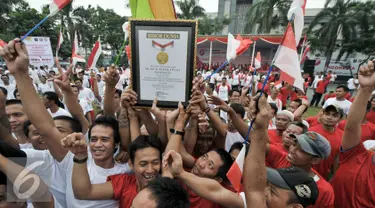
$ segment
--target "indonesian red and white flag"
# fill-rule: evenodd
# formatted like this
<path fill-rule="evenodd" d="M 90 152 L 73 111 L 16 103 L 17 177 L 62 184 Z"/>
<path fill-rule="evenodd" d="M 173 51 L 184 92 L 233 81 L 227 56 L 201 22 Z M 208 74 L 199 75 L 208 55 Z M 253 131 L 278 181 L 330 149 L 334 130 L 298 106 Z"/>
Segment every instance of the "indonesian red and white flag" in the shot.
<path fill-rule="evenodd" d="M 102 52 L 102 48 L 100 40 L 100 37 L 96 42 L 94 46 L 94 48 L 93 48 L 88 60 L 88 64 L 87 68 L 90 69 L 92 69 L 92 67 L 95 67 L 98 60 Z"/>
<path fill-rule="evenodd" d="M 60 49 L 63 42 L 63 34 L 61 30 L 61 27 L 59 33 L 58 37 L 58 41 L 56 49 L 56 57 L 58 57 L 58 52 Z"/>
<path fill-rule="evenodd" d="M 241 150 L 233 164 L 230 169 L 226 174 L 229 181 L 230 181 L 234 188 L 237 192 L 240 192 L 241 186 L 242 177 L 246 151 L 246 145 L 243 145 L 242 149 Z"/>
<path fill-rule="evenodd" d="M 86 63 L 86 60 L 81 56 L 75 53 L 73 53 L 72 56 L 73 62 L 73 66 L 77 65 L 75 64 L 79 62 Z"/>
<path fill-rule="evenodd" d="M 261 53 L 259 52 L 257 52 L 257 55 L 254 61 L 254 65 L 256 69 L 262 68 L 261 67 Z"/>
<path fill-rule="evenodd" d="M 77 53 L 78 55 L 79 51 L 78 40 L 77 32 L 75 30 L 74 39 L 74 40 L 72 48 L 72 54 Z"/>
<path fill-rule="evenodd" d="M 7 43 L 6 42 L 0 39 L 0 49 L 5 48 L 3 47 L 7 45 Z"/>
<path fill-rule="evenodd" d="M 285 81 L 303 91 L 304 80 L 301 74 L 300 65 L 299 59 L 296 47 L 296 42 L 295 42 L 293 29 L 290 23 L 288 25 L 282 41 L 275 56 L 273 65 L 277 66 L 280 70 L 280 80 Z"/>
<path fill-rule="evenodd" d="M 293 16 L 295 35 L 296 46 L 297 45 L 298 45 L 302 36 L 303 29 L 304 25 L 304 15 L 303 8 L 302 8 L 305 2 L 305 0 L 293 0 L 289 11 L 287 16 L 289 20 L 292 20 Z"/>
<path fill-rule="evenodd" d="M 48 16 L 52 16 L 59 12 L 59 11 L 72 1 L 73 0 L 53 0 L 50 5 L 49 7 L 50 13 Z"/>
<path fill-rule="evenodd" d="M 233 60 L 238 56 L 245 52 L 250 46 L 252 43 L 253 42 L 249 39 L 242 39 L 242 38 L 239 34 L 235 40 L 234 36 L 230 33 L 228 33 L 227 53 L 226 56 L 228 62 L 232 61 Z"/>

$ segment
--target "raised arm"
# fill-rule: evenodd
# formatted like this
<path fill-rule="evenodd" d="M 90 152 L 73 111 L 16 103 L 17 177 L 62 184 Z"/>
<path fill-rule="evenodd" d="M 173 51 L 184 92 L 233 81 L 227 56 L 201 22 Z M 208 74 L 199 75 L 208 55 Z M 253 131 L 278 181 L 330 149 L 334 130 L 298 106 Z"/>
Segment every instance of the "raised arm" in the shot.
<path fill-rule="evenodd" d="M 163 143 L 164 147 L 167 145 L 168 141 L 167 131 L 166 116 L 166 111 L 162 110 L 159 108 L 157 106 L 158 101 L 156 97 L 153 102 L 152 108 L 150 110 L 152 114 L 156 117 L 157 123 L 157 133 L 158 137 L 161 141 Z M 150 120 L 156 123 L 152 118 Z M 147 127 L 146 123 L 144 123 L 146 125 L 146 129 Z"/>
<path fill-rule="evenodd" d="M 180 102 L 178 105 L 179 114 L 175 122 L 174 126 L 174 130 L 178 132 L 184 132 L 185 124 L 186 120 L 188 119 L 188 115 L 185 111 L 183 106 Z M 169 140 L 165 150 L 165 152 L 168 152 L 169 150 L 173 150 L 177 152 L 180 152 L 180 149 L 182 141 L 182 135 L 181 135 L 178 133 L 172 133 L 174 134 L 170 134 Z"/>
<path fill-rule="evenodd" d="M 295 122 L 296 120 L 301 121 L 302 119 L 302 115 L 306 112 L 309 107 L 309 103 L 308 100 L 302 99 L 302 105 L 297 108 L 293 114 L 294 114 L 294 118 Z"/>
<path fill-rule="evenodd" d="M 56 78 L 54 81 L 59 87 L 62 91 L 64 95 L 66 105 L 71 115 L 81 123 L 82 127 L 82 132 L 84 135 L 87 131 L 89 127 L 89 123 L 86 118 L 80 105 L 78 102 L 77 96 L 73 93 L 70 83 L 69 77 L 73 66 L 71 65 L 67 71 Z"/>
<path fill-rule="evenodd" d="M 269 122 L 267 106 L 267 99 L 263 95 L 259 100 L 259 111 L 254 118 L 255 120 L 253 127 L 254 130 L 251 133 L 251 142 L 249 154 L 247 155 L 244 166 L 244 171 L 243 175 L 246 176 L 256 172 L 257 174 L 252 177 L 244 177 L 244 184 L 246 200 L 248 207 L 267 207 L 266 202 L 265 191 L 267 179 L 266 176 L 266 169 L 265 160 L 266 150 L 268 138 L 268 122 Z M 253 105 L 251 109 L 256 109 Z"/>
<path fill-rule="evenodd" d="M 192 115 L 189 122 L 188 126 L 185 129 L 185 138 L 187 138 L 184 142 L 184 144 L 183 144 L 187 152 L 191 154 L 193 153 L 196 143 L 198 135 L 198 118 L 196 115 Z"/>
<path fill-rule="evenodd" d="M 91 71 L 90 76 L 92 81 L 92 85 L 91 88 L 93 92 L 95 97 L 100 103 L 102 102 L 102 98 L 99 93 L 98 85 L 96 75 L 92 72 Z"/>
<path fill-rule="evenodd" d="M 113 99 L 115 92 L 116 88 L 115 87 L 120 78 L 118 73 L 114 65 L 111 65 L 104 75 L 104 80 L 106 84 L 105 86 L 104 99 L 104 104 L 103 108 L 104 112 L 105 115 L 109 115 L 114 116 L 116 112 L 114 112 L 115 108 L 114 109 Z"/>
<path fill-rule="evenodd" d="M 215 180 L 207 178 L 197 176 L 184 170 L 181 155 L 174 151 L 170 151 L 164 156 L 163 161 L 163 167 L 168 167 L 173 176 L 179 179 L 185 184 L 193 191 L 200 196 L 208 200 L 220 205 L 224 207 L 237 208 L 244 208 L 244 203 L 241 197 L 236 193 L 232 192 L 225 188 L 219 183 Z"/>
<path fill-rule="evenodd" d="M 370 97 L 375 86 L 375 82 L 374 63 L 373 61 L 369 61 L 367 66 L 361 66 L 358 74 L 358 78 L 360 87 L 353 103 L 350 110 L 347 118 L 347 122 L 342 140 L 342 148 L 344 151 L 356 146 L 361 142 L 361 123 L 366 113 L 366 106 Z"/>
<path fill-rule="evenodd" d="M 33 188 L 37 189 L 29 195 L 26 195 L 28 200 L 29 198 L 33 204 L 34 208 L 54 208 L 54 199 L 52 195 L 49 191 L 48 186 L 36 174 L 25 168 L 17 164 L 12 161 L 1 155 L 0 156 L 0 171 L 4 173 L 11 182 L 16 190 L 15 191 L 19 193 L 26 194 L 25 192 Z M 24 180 L 27 178 L 33 178 L 34 180 Z M 37 185 L 37 181 L 39 181 L 39 185 Z"/>
<path fill-rule="evenodd" d="M 2 56 L 6 62 L 9 71 L 15 78 L 24 108 L 26 114 L 41 136 L 44 138 L 50 152 L 57 161 L 61 161 L 65 156 L 67 152 L 60 144 L 60 141 L 63 137 L 55 126 L 52 118 L 46 109 L 36 92 L 28 73 L 28 69 L 29 59 L 27 50 L 24 44 L 18 39 L 11 41 L 4 49 L 0 49 L 0 56 Z"/>
<path fill-rule="evenodd" d="M 83 133 L 74 133 L 61 140 L 61 145 L 66 148 L 70 150 L 74 155 L 75 160 L 82 161 L 78 163 L 76 161 L 73 166 L 72 179 L 72 184 L 74 195 L 77 199 L 84 200 L 108 200 L 113 199 L 114 195 L 112 183 L 108 182 L 101 184 L 91 184 L 87 168 L 88 149 Z"/>

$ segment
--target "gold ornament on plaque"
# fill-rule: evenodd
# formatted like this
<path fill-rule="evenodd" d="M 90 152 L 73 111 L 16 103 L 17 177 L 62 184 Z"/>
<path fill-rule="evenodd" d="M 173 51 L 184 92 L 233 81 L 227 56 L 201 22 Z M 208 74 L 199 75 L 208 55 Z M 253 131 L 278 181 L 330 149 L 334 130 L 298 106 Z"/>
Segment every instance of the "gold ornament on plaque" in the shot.
<path fill-rule="evenodd" d="M 162 51 L 163 52 L 159 52 L 157 55 L 157 57 L 156 57 L 159 64 L 164 64 L 168 63 L 169 57 L 167 53 Z"/>

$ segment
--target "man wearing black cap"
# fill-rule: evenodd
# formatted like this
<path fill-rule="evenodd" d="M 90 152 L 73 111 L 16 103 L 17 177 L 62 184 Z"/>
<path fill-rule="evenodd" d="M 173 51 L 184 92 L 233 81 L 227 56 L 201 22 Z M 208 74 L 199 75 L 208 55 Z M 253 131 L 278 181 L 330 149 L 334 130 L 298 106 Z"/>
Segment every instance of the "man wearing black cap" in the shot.
<path fill-rule="evenodd" d="M 268 121 L 267 103 L 265 97 L 260 97 L 258 106 L 259 108 L 253 127 L 251 142 L 250 151 L 246 158 L 243 175 L 245 176 L 254 175 L 251 177 L 244 177 L 244 182 L 246 201 L 248 207 L 304 207 L 315 204 L 319 195 L 317 185 L 311 177 L 310 179 L 308 172 L 305 172 L 300 169 L 295 167 L 279 170 L 267 169 L 265 165 L 265 159 L 264 155 L 266 154 L 268 137 L 267 133 Z M 305 142 L 302 146 L 306 146 Z M 253 106 L 253 109 L 258 109 Z"/>
<path fill-rule="evenodd" d="M 331 153 L 328 158 L 313 166 L 314 170 L 316 170 L 324 179 L 329 180 L 329 175 L 334 175 L 338 167 L 339 149 L 341 145 L 341 139 L 343 135 L 343 131 L 336 126 L 344 116 L 344 112 L 342 108 L 337 105 L 328 105 L 323 109 L 323 113 L 321 116 L 321 124 L 315 126 L 309 129 L 309 131 L 315 132 L 321 135 L 326 138 L 329 142 L 331 147 Z"/>

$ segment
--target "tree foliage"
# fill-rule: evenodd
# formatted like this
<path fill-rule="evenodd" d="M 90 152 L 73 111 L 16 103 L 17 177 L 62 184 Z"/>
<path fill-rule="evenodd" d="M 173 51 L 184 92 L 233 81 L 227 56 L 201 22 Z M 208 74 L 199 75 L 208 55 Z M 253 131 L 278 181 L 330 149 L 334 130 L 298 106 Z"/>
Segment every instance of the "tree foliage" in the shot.
<path fill-rule="evenodd" d="M 198 26 L 198 33 L 201 35 L 211 35 L 222 31 L 226 25 L 230 24 L 231 20 L 230 19 L 226 17 L 222 18 L 216 17 L 217 18 L 212 18 L 208 17 L 204 8 L 200 6 L 199 5 L 199 1 L 195 0 L 179 0 L 181 1 L 176 1 L 176 5 L 180 8 L 181 12 L 177 14 L 178 18 L 183 19 L 197 19 L 199 23 Z"/>

